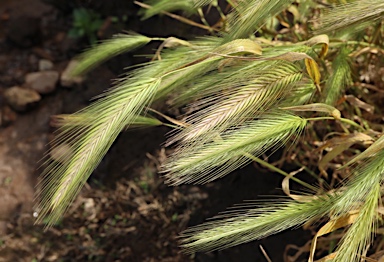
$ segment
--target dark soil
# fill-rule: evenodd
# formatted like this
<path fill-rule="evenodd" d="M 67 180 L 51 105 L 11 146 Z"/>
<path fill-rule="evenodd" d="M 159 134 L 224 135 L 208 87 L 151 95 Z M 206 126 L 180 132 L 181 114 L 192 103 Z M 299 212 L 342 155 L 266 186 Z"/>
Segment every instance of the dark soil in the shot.
<path fill-rule="evenodd" d="M 0 5 L 0 105 L 1 112 L 0 147 L 0 191 L 2 202 L 0 209 L 0 261 L 267 261 L 258 246 L 263 247 L 273 261 L 284 261 L 283 256 L 287 244 L 303 245 L 311 238 L 309 233 L 299 229 L 279 234 L 263 240 L 208 254 L 183 255 L 178 246 L 177 235 L 187 227 L 198 224 L 231 206 L 246 200 L 260 199 L 260 195 L 281 195 L 281 176 L 258 169 L 251 165 L 216 182 L 203 186 L 193 186 L 167 187 L 157 173 L 158 165 L 166 155 L 161 146 L 169 129 L 161 128 L 132 130 L 121 134 L 86 186 L 61 222 L 44 233 L 42 225 L 33 225 L 33 198 L 40 171 L 38 161 L 42 158 L 53 135 L 54 128 L 50 125 L 52 115 L 73 112 L 89 104 L 89 100 L 110 86 L 111 80 L 122 73 L 122 68 L 144 60 L 131 54 L 118 57 L 90 73 L 82 85 L 71 88 L 57 87 L 55 92 L 43 96 L 41 101 L 24 112 L 15 112 L 5 102 L 3 95 L 6 89 L 18 85 L 22 86 L 27 73 L 38 71 L 38 63 L 42 58 L 51 61 L 56 71 L 61 72 L 72 58 L 87 46 L 87 39 L 71 39 L 67 34 L 71 27 L 71 11 L 85 1 L 45 1 L 55 2 L 55 6 L 36 0 L 1 0 Z M 99 37 L 106 38 L 123 29 L 149 35 L 166 36 L 175 35 L 187 39 L 205 32 L 181 24 L 166 17 L 156 17 L 141 23 L 136 14 L 138 9 L 129 1 L 86 1 L 85 7 L 92 8 L 105 19 L 105 26 Z M 128 22 L 114 24 L 108 23 L 110 14 L 118 17 L 128 13 Z M 154 46 L 139 51 L 141 55 L 151 53 Z"/>

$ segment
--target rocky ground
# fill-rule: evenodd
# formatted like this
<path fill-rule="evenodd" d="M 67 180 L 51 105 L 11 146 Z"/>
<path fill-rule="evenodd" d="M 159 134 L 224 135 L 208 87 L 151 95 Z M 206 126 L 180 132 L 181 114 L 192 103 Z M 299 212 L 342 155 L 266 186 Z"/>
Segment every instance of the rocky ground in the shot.
<path fill-rule="evenodd" d="M 127 55 L 119 57 L 93 71 L 85 79 L 73 79 L 68 76 L 67 69 L 72 66 L 74 57 L 87 46 L 86 39 L 74 39 L 68 36 L 72 21 L 71 6 L 64 1 L 55 1 L 56 7 L 38 0 L 1 0 L 0 5 L 0 191 L 1 198 L 0 213 L 0 261 L 260 261 L 265 258 L 259 248 L 261 244 L 274 261 L 282 261 L 286 244 L 293 243 L 303 245 L 306 241 L 301 230 L 285 233 L 265 240 L 218 252 L 188 256 L 181 254 L 177 244 L 177 234 L 188 226 L 198 224 L 228 207 L 245 199 L 255 199 L 259 195 L 280 194 L 281 177 L 258 171 L 251 166 L 216 183 L 205 186 L 185 186 L 174 188 L 165 186 L 157 173 L 158 164 L 166 154 L 160 146 L 168 129 L 164 128 L 127 131 L 121 135 L 92 177 L 61 223 L 46 232 L 42 231 L 44 225 L 33 225 L 34 217 L 33 199 L 41 171 L 40 162 L 53 136 L 52 115 L 73 112 L 87 105 L 90 99 L 109 87 L 112 79 L 122 73 L 121 69 L 142 59 Z M 99 38 L 106 38 L 123 28 L 150 35 L 175 35 L 187 37 L 201 32 L 189 29 L 184 26 L 173 27 L 174 22 L 165 18 L 155 18 L 145 23 L 140 23 L 136 15 L 137 9 L 132 3 L 118 9 L 115 4 L 122 1 L 111 1 L 110 6 L 96 1 L 89 1 L 89 5 L 102 14 L 104 21 L 103 31 L 99 33 Z M 109 15 L 114 9 L 117 17 L 125 10 L 129 15 L 126 24 L 111 24 Z M 152 47 L 140 52 L 149 53 Z"/>

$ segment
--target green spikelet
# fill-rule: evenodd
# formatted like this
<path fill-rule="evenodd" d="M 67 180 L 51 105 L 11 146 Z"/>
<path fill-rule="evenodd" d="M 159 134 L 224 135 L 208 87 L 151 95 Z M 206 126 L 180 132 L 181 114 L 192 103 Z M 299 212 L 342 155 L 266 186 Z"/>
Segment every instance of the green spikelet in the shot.
<path fill-rule="evenodd" d="M 263 153 L 267 150 L 285 142 L 293 135 L 297 135 L 302 131 L 306 124 L 306 120 L 297 116 L 287 114 L 283 112 L 278 113 L 265 116 L 261 119 L 248 122 L 241 126 L 237 129 L 228 131 L 221 136 L 216 138 L 216 140 L 198 144 L 196 143 L 192 146 L 180 146 L 163 167 L 163 171 L 168 173 L 166 176 L 169 183 L 173 185 L 178 185 L 184 183 L 206 183 L 221 177 L 251 161 L 243 153 L 249 153 L 259 155 Z"/>
<path fill-rule="evenodd" d="M 101 43 L 90 49 L 82 54 L 78 59 L 82 61 L 75 69 L 71 74 L 78 75 L 83 74 L 91 70 L 98 65 L 114 56 L 130 51 L 145 45 L 149 43 L 152 39 L 148 37 L 136 34 L 132 35 L 124 34 L 118 34 L 112 38 Z"/>
<path fill-rule="evenodd" d="M 292 63 L 282 61 L 278 63 L 271 62 L 261 70 L 250 71 L 242 74 L 230 74 L 228 78 L 224 77 L 218 86 L 226 87 L 224 91 L 211 96 L 198 103 L 198 107 L 205 108 L 200 110 L 194 115 L 188 118 L 187 123 L 191 125 L 185 129 L 176 138 L 176 140 L 190 141 L 193 140 L 200 141 L 204 136 L 209 137 L 212 133 L 219 133 L 230 127 L 235 127 L 247 120 L 254 118 L 259 114 L 276 105 L 288 95 L 293 88 L 294 84 L 302 78 L 302 70 Z"/>
<path fill-rule="evenodd" d="M 266 0 L 260 0 L 256 1 L 252 0 L 246 0 L 242 1 L 239 1 L 237 5 L 235 6 L 233 14 L 229 19 L 230 32 L 225 38 L 226 41 L 230 41 L 234 39 L 240 38 L 244 38 L 248 37 L 260 28 L 265 22 L 267 18 L 275 16 L 290 4 L 295 1 L 289 0 L 274 1 Z"/>
<path fill-rule="evenodd" d="M 77 113 L 78 117 L 68 118 L 61 129 L 61 133 L 54 142 L 54 146 L 59 147 L 68 147 L 68 150 L 61 153 L 59 157 L 48 166 L 44 173 L 45 179 L 43 180 L 42 189 L 43 198 L 37 208 L 40 212 L 39 221 L 46 216 L 46 226 L 48 227 L 56 223 L 61 217 L 87 180 L 93 170 L 100 162 L 102 158 L 106 153 L 119 133 L 129 124 L 136 121 L 137 116 L 154 96 L 160 84 L 160 79 L 149 79 L 147 80 L 137 80 L 134 85 L 129 86 L 123 84 L 119 87 L 109 92 L 108 96 L 101 99 L 87 108 L 82 112 Z M 86 119 L 90 123 L 87 125 L 79 125 L 78 119 L 83 119 L 82 114 L 86 115 Z M 111 100 L 119 101 L 114 103 L 110 103 Z"/>
<path fill-rule="evenodd" d="M 333 72 L 328 80 L 327 80 L 324 91 L 324 103 L 331 105 L 335 105 L 337 101 L 343 93 L 345 89 L 351 82 L 351 71 L 349 55 L 351 53 L 347 47 L 342 47 L 339 52 L 336 58 L 332 63 L 332 70 Z"/>
<path fill-rule="evenodd" d="M 333 202 L 334 196 L 322 196 L 307 202 L 299 202 L 282 200 L 278 202 L 266 203 L 257 205 L 252 203 L 245 204 L 242 209 L 236 209 L 222 215 L 216 217 L 213 221 L 194 227 L 188 229 L 182 233 L 181 245 L 186 253 L 199 252 L 205 252 L 223 249 L 255 240 L 280 232 L 289 228 L 296 227 L 303 224 L 304 221 L 315 219 L 320 217 L 326 215 Z"/>
<path fill-rule="evenodd" d="M 361 257 L 366 249 L 370 245 L 372 241 L 372 237 L 377 228 L 377 208 L 379 207 L 380 193 L 380 183 L 376 183 L 366 195 L 358 216 L 355 222 L 351 226 L 343 237 L 341 241 L 341 245 L 337 248 L 337 252 L 336 256 L 332 261 L 338 262 L 342 262 L 346 261 L 355 262 L 361 261 Z"/>
<path fill-rule="evenodd" d="M 384 0 L 361 0 L 359 1 L 352 1 L 346 4 L 339 5 L 329 10 L 321 19 L 321 27 L 316 33 L 336 32 L 334 33 L 338 35 L 349 34 L 365 29 L 376 22 L 380 22 L 383 17 L 384 13 Z"/>

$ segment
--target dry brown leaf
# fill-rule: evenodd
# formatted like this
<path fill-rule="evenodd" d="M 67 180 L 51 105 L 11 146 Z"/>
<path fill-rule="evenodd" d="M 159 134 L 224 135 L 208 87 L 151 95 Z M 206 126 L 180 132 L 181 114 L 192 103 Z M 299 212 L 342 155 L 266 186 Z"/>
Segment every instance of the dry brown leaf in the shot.
<path fill-rule="evenodd" d="M 369 113 L 373 114 L 374 110 L 375 109 L 373 105 L 368 104 L 362 101 L 356 97 L 352 95 L 347 95 L 345 96 L 344 96 L 346 101 L 347 101 L 353 106 L 355 106 L 359 108 L 363 109 Z"/>
<path fill-rule="evenodd" d="M 150 108 L 147 109 L 159 115 L 167 120 L 172 123 L 182 127 L 187 127 L 188 125 L 188 124 L 181 121 L 179 121 L 157 111 L 157 110 Z"/>
<path fill-rule="evenodd" d="M 333 138 L 329 140 L 323 145 L 318 149 L 322 150 L 327 147 L 331 147 L 333 149 L 327 153 L 320 161 L 318 165 L 318 167 L 321 173 L 327 177 L 327 174 L 325 170 L 328 163 L 332 160 L 337 156 L 349 148 L 354 144 L 360 142 L 368 142 L 373 141 L 373 138 L 363 133 L 355 133 L 344 136 L 338 137 Z"/>
<path fill-rule="evenodd" d="M 384 136 L 382 136 L 363 152 L 358 155 L 355 157 L 342 167 L 343 168 L 357 162 L 357 161 L 370 157 L 374 155 L 380 151 L 383 150 L 384 146 Z"/>

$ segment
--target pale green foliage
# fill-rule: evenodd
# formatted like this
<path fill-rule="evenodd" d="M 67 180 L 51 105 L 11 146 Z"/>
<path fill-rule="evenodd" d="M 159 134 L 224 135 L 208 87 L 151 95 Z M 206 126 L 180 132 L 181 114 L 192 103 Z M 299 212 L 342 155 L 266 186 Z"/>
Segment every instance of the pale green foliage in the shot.
<path fill-rule="evenodd" d="M 346 190 L 323 196 L 315 196 L 310 200 L 298 203 L 294 201 L 278 202 L 278 204 L 266 204 L 254 209 L 250 206 L 239 210 L 232 210 L 226 215 L 216 217 L 215 221 L 206 223 L 187 230 L 183 233 L 182 245 L 186 248 L 186 252 L 215 250 L 229 247 L 264 237 L 301 224 L 305 221 L 311 221 L 316 218 L 327 216 L 337 218 L 352 211 L 360 209 L 359 217 L 345 236 L 338 250 L 338 254 L 334 261 L 359 261 L 357 254 L 361 254 L 364 248 L 370 244 L 372 234 L 377 219 L 376 214 L 380 196 L 380 184 L 384 179 L 384 150 L 368 163 L 356 171 L 356 175 L 345 185 Z"/>
<path fill-rule="evenodd" d="M 282 0 L 278 1 L 262 0 L 245 0 L 241 1 L 238 1 L 238 5 L 235 7 L 233 15 L 230 17 L 229 21 L 230 33 L 224 38 L 228 41 L 239 38 L 243 38 L 248 37 L 256 31 L 263 25 L 265 24 L 267 18 L 275 16 L 290 4 L 295 1 L 291 0 Z"/>
<path fill-rule="evenodd" d="M 46 175 L 50 175 L 43 183 L 43 190 L 45 194 L 45 199 L 40 202 L 41 216 L 45 216 L 50 209 L 55 211 L 48 215 L 48 225 L 53 224 L 58 220 L 77 194 L 86 181 L 93 170 L 100 162 L 102 158 L 108 150 L 117 136 L 124 128 L 127 125 L 134 121 L 137 114 L 141 112 L 146 104 L 152 99 L 160 84 L 160 79 L 136 79 L 135 84 L 130 86 L 123 83 L 120 87 L 109 91 L 107 98 L 103 98 L 90 106 L 86 111 L 87 116 L 86 120 L 91 122 L 92 124 L 84 126 L 73 125 L 70 121 L 63 125 L 61 133 L 53 143 L 57 146 L 61 145 L 63 140 L 72 148 L 60 156 L 59 163 L 53 161 L 46 170 Z M 105 107 L 106 99 L 109 106 Z M 108 103 L 108 101 L 117 101 L 113 103 Z M 81 117 L 81 112 L 78 113 Z"/>
<path fill-rule="evenodd" d="M 194 0 L 194 4 L 196 7 L 200 7 L 211 4 L 212 3 L 218 1 L 216 0 Z"/>
<path fill-rule="evenodd" d="M 283 112 L 275 112 L 274 114 L 264 116 L 263 119 L 247 122 L 242 126 L 237 129 L 226 132 L 217 137 L 212 141 L 194 143 L 190 146 L 184 144 L 175 151 L 163 168 L 163 172 L 167 172 L 167 178 L 170 183 L 174 185 L 178 185 L 184 183 L 206 183 L 223 176 L 236 169 L 243 166 L 251 161 L 243 153 L 250 153 L 258 156 L 262 154 L 267 150 L 274 147 L 280 143 L 286 142 L 289 137 L 294 134 L 299 134 L 305 126 L 306 120 L 299 117 L 290 115 Z"/>
<path fill-rule="evenodd" d="M 259 239 L 280 232 L 289 228 L 296 227 L 307 221 L 326 216 L 333 203 L 335 196 L 322 196 L 307 202 L 301 202 L 282 200 L 256 204 L 252 203 L 246 203 L 234 210 L 229 211 L 219 216 L 213 221 L 197 226 L 188 229 L 182 233 L 182 245 L 188 253 L 200 251 L 209 251 L 226 248 Z"/>
<path fill-rule="evenodd" d="M 189 126 L 173 139 L 178 140 L 190 141 L 202 136 L 209 137 L 230 127 L 236 126 L 247 120 L 251 119 L 282 101 L 295 87 L 294 83 L 300 81 L 303 76 L 301 69 L 289 62 L 283 62 L 278 63 L 274 62 L 254 63 L 246 67 L 241 67 L 238 71 L 234 70 L 221 74 L 217 75 L 219 79 L 211 90 L 209 96 L 204 98 L 196 103 L 193 107 L 200 109 L 186 120 Z M 212 78 L 207 76 L 206 82 L 203 82 L 203 88 L 197 83 L 197 90 L 207 90 L 212 83 L 208 80 Z"/>
<path fill-rule="evenodd" d="M 337 213 L 344 213 L 352 210 L 358 208 L 360 202 L 365 201 L 365 200 L 370 192 L 372 190 L 379 184 L 383 181 L 384 177 L 384 150 L 382 150 L 373 157 L 366 163 L 358 168 L 352 180 L 351 180 L 346 184 L 346 188 L 347 188 L 335 205 L 332 212 Z M 375 147 L 374 143 L 371 147 Z M 381 141 L 376 141 L 377 143 Z"/>
<path fill-rule="evenodd" d="M 366 253 L 366 247 L 369 246 L 372 241 L 372 232 L 375 232 L 377 221 L 377 209 L 379 205 L 379 199 L 381 198 L 380 189 L 380 183 L 374 183 L 367 194 L 362 205 L 359 215 L 356 221 L 353 223 L 344 236 L 341 241 L 341 245 L 337 249 L 337 254 L 333 261 L 342 262 L 346 261 L 355 262 L 361 261 L 361 257 L 358 256 Z"/>
<path fill-rule="evenodd" d="M 227 55 L 236 54 L 239 50 L 253 52 L 253 47 L 250 40 L 237 40 L 218 46 L 215 38 L 197 41 L 192 44 L 193 48 L 188 47 L 188 51 L 181 47 L 182 55 L 164 55 L 165 59 L 155 61 L 134 71 L 95 102 L 88 107 L 78 112 L 73 117 L 63 118 L 61 132 L 52 144 L 57 147 L 64 145 L 69 146 L 70 150 L 63 152 L 60 157 L 48 165 L 44 173 L 47 178 L 42 183 L 42 192 L 44 196 L 38 208 L 41 212 L 41 218 L 48 214 L 47 225 L 52 225 L 58 220 L 84 184 L 94 169 L 100 162 L 117 136 L 123 129 L 132 124 L 137 124 L 136 120 L 154 98 L 158 98 L 168 94 L 175 88 L 182 86 L 192 80 L 197 76 L 208 72 L 217 66 L 217 62 L 223 58 L 220 54 Z M 86 57 L 75 71 L 76 73 L 92 67 L 106 58 L 106 54 L 96 56 Z M 134 47 L 133 43 L 141 42 L 142 37 L 137 35 L 138 42 L 130 35 L 130 48 Z M 103 51 L 107 44 L 100 48 L 95 50 Z M 153 39 L 147 37 L 147 42 Z M 116 50 L 115 45 L 110 48 Z"/>
<path fill-rule="evenodd" d="M 357 1 L 352 1 L 349 3 L 337 6 L 329 10 L 321 19 L 321 28 L 317 33 L 334 32 L 337 34 L 350 34 L 369 27 L 372 23 L 376 22 L 380 23 L 383 18 L 384 14 L 384 0 L 361 0 Z"/>
<path fill-rule="evenodd" d="M 164 123 L 145 114 L 153 100 L 166 100 L 174 106 L 187 106 L 188 112 L 184 119 L 172 121 L 179 125 L 167 145 L 176 144 L 174 151 L 161 167 L 169 184 L 178 185 L 184 183 L 206 183 L 224 176 L 270 150 L 274 150 L 300 136 L 309 121 L 336 119 L 349 126 L 342 126 L 346 133 L 352 133 L 355 127 L 362 129 L 358 124 L 340 117 L 340 111 L 332 107 L 351 81 L 351 65 L 349 58 L 353 47 L 347 43 L 341 45 L 339 40 L 333 47 L 327 35 L 318 35 L 301 42 L 293 43 L 248 37 L 264 26 L 267 20 L 277 15 L 295 1 L 243 0 L 239 1 L 227 1 L 233 7 L 225 27 L 226 31 L 214 36 L 188 41 L 172 38 L 151 38 L 139 35 L 119 35 L 85 52 L 80 58 L 80 65 L 74 70 L 74 74 L 84 73 L 113 56 L 132 50 L 153 41 L 162 42 L 153 60 L 132 71 L 116 83 L 115 87 L 106 92 L 88 107 L 70 116 L 58 116 L 59 134 L 52 145 L 62 151 L 46 163 L 42 185 L 39 221 L 47 221 L 46 227 L 57 222 L 74 199 L 94 169 L 100 162 L 120 132 L 131 126 L 156 126 Z M 220 216 L 214 221 L 189 229 L 183 233 L 181 242 L 187 252 L 218 250 L 257 239 L 324 217 L 335 220 L 353 211 L 358 212 L 358 216 L 341 241 L 335 261 L 357 261 L 369 245 L 377 223 L 377 210 L 380 198 L 380 185 L 383 181 L 384 171 L 384 152 L 381 137 L 362 154 L 347 164 L 355 163 L 365 158 L 371 158 L 366 163 L 359 166 L 342 187 L 321 195 L 307 196 L 305 201 L 291 201 L 285 200 L 257 205 L 248 205 L 236 211 Z M 328 31 L 343 29 L 361 29 L 382 18 L 384 1 L 353 1 L 345 7 L 337 7 L 324 17 L 323 24 Z M 197 11 L 192 7 L 215 6 L 218 2 L 206 0 L 162 0 L 146 2 L 153 6 L 145 11 L 144 19 L 165 11 L 182 10 Z M 321 71 L 328 71 L 327 63 L 320 62 L 326 55 L 329 47 L 336 56 L 332 63 L 332 69 L 325 83 L 325 91 L 321 90 Z M 307 118 L 288 113 L 296 109 L 301 114 L 326 111 L 333 117 Z M 311 7 L 315 5 L 312 1 L 296 1 Z M 339 113 L 335 116 L 329 112 L 329 108 Z M 316 103 L 321 98 L 326 104 Z M 319 70 L 318 64 L 322 65 L 324 70 Z"/>

